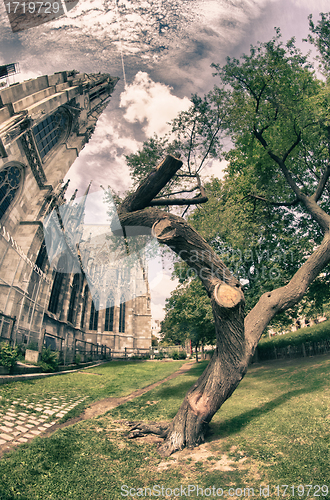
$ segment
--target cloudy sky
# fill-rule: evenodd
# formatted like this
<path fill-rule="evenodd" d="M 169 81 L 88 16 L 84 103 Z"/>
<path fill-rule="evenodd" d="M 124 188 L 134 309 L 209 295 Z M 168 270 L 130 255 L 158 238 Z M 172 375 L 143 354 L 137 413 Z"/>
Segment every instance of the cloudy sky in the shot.
<path fill-rule="evenodd" d="M 0 64 L 19 62 L 20 74 L 12 78 L 10 83 L 64 70 L 75 69 L 82 72 L 104 72 L 121 78 L 116 87 L 109 105 L 99 121 L 93 136 L 66 176 L 71 179 L 69 195 L 78 187 L 80 196 L 93 178 L 92 191 L 99 191 L 101 185 L 111 187 L 122 193 L 131 186 L 124 155 L 137 151 L 145 139 L 155 133 L 160 135 L 168 131 L 168 123 L 180 110 L 187 109 L 192 91 L 202 94 L 211 89 L 216 82 L 210 67 L 211 63 L 224 63 L 226 55 L 238 57 L 256 42 L 269 40 L 273 35 L 275 26 L 281 28 L 285 40 L 293 36 L 306 52 L 308 47 L 300 41 L 308 34 L 308 14 L 318 19 L 318 14 L 329 10 L 328 0 L 223 0 L 81 0 L 68 14 L 48 23 L 16 33 L 12 32 L 3 1 L 0 5 Z M 162 280 L 152 287 L 152 304 L 154 318 L 162 318 L 164 299 L 173 287 L 167 264 Z M 220 162 L 213 164 L 204 174 L 222 175 Z M 121 53 L 124 63 L 126 82 L 123 74 Z"/>

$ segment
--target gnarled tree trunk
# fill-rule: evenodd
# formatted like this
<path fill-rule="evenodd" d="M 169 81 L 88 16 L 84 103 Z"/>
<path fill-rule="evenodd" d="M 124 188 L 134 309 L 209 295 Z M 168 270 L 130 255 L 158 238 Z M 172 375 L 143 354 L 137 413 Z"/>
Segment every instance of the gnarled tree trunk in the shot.
<path fill-rule="evenodd" d="M 217 345 L 215 352 L 205 371 L 187 393 L 179 410 L 167 430 L 161 429 L 158 433 L 166 436 L 164 442 L 159 449 L 160 453 L 167 456 L 180 449 L 197 445 L 204 440 L 207 427 L 213 416 L 230 396 L 244 376 L 262 333 L 275 314 L 290 307 L 301 299 L 310 283 L 330 261 L 330 237 L 327 231 L 321 245 L 311 256 L 286 286 L 263 295 L 244 321 L 244 297 L 240 283 L 230 272 L 207 243 L 183 218 L 162 211 L 153 207 L 157 203 L 154 198 L 181 166 L 182 162 L 169 155 L 141 184 L 135 193 L 128 196 L 119 208 L 118 213 L 122 226 L 138 226 L 149 227 L 158 241 L 167 245 L 193 269 L 201 279 L 211 301 L 215 322 Z M 147 426 L 143 424 L 143 432 L 147 432 Z M 156 431 L 154 424 L 150 432 Z"/>

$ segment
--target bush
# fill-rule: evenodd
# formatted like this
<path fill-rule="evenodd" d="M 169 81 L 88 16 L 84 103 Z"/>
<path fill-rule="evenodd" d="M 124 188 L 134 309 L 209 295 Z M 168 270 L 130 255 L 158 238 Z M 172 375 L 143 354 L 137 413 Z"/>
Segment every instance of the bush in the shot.
<path fill-rule="evenodd" d="M 81 359 L 82 359 L 80 354 L 78 353 L 77 353 L 74 358 L 74 363 L 78 365 L 81 363 Z"/>
<path fill-rule="evenodd" d="M 157 359 L 161 360 L 165 358 L 165 356 L 163 352 L 164 351 L 160 351 L 159 353 L 155 355 L 155 359 Z"/>
<path fill-rule="evenodd" d="M 185 359 L 187 358 L 187 354 L 186 351 L 173 351 L 171 355 L 172 359 L 175 360 L 180 360 Z"/>
<path fill-rule="evenodd" d="M 18 352 L 16 348 L 12 348 L 9 344 L 5 343 L 1 343 L 0 346 L 0 365 L 4 366 L 6 368 L 11 372 L 16 364 L 17 359 L 18 355 Z"/>
<path fill-rule="evenodd" d="M 53 352 L 48 348 L 43 348 L 40 361 L 38 364 L 42 369 L 45 372 L 53 372 L 58 370 L 59 361 L 58 358 L 58 354 L 57 352 Z"/>
<path fill-rule="evenodd" d="M 25 358 L 25 354 L 27 346 L 23 343 L 20 343 L 16 345 L 17 352 L 18 354 L 18 358 L 23 361 Z"/>

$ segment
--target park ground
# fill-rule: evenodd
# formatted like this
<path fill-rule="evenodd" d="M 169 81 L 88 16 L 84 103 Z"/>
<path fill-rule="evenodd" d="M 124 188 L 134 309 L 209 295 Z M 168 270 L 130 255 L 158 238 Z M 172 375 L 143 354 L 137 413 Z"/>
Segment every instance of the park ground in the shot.
<path fill-rule="evenodd" d="M 192 450 L 183 450 L 165 459 L 158 455 L 157 446 L 161 439 L 154 436 L 132 440 L 127 439 L 127 420 L 170 421 L 181 404 L 185 393 L 203 371 L 207 362 L 193 364 L 191 368 L 145 393 L 93 418 L 77 421 L 82 412 L 88 413 L 88 408 L 107 406 L 110 397 L 120 398 L 162 379 L 177 371 L 184 363 L 179 361 L 165 362 L 110 363 L 74 374 L 33 381 L 17 382 L 0 387 L 2 411 L 15 400 L 31 402 L 32 406 L 41 398 L 65 396 L 72 400 L 86 398 L 59 419 L 63 427 L 45 437 L 41 435 L 5 454 L 1 459 L 0 500 L 110 500 L 148 498 L 277 498 L 330 499 L 330 464 L 329 447 L 330 429 L 330 356 L 324 355 L 294 360 L 276 361 L 252 366 L 238 388 L 212 420 L 207 442 Z"/>

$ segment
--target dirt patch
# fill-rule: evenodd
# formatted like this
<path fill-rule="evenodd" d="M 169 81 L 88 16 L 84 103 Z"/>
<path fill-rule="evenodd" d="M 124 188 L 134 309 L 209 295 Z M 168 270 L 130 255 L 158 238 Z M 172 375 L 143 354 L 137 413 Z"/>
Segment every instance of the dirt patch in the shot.
<path fill-rule="evenodd" d="M 194 467 L 197 463 L 202 464 L 206 467 L 208 471 L 223 471 L 245 470 L 251 468 L 251 462 L 240 450 L 229 450 L 236 455 L 234 457 L 230 456 L 226 453 L 221 452 L 218 446 L 216 449 L 212 443 L 206 443 L 192 449 L 186 448 L 173 454 L 169 460 L 162 461 L 157 465 L 156 470 L 160 472 L 177 467 L 182 469 L 183 463 L 186 470 L 189 467 Z M 146 438 L 141 438 L 145 442 Z"/>
<path fill-rule="evenodd" d="M 99 373 L 97 373 L 83 371 L 77 371 L 77 373 L 85 375 L 101 376 L 103 375 Z"/>

